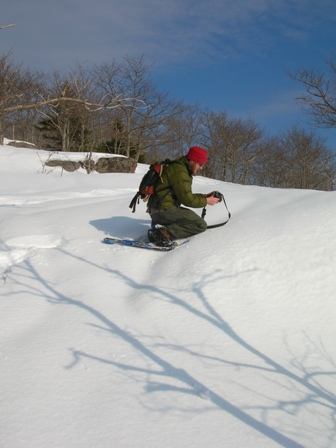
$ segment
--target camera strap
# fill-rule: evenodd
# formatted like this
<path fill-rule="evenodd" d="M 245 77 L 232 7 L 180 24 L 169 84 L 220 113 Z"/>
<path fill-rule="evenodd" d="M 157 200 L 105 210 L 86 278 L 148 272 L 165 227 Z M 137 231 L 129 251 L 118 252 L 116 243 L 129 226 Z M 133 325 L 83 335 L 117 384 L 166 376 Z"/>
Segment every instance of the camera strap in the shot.
<path fill-rule="evenodd" d="M 228 219 L 224 222 L 217 224 L 212 225 L 208 225 L 207 228 L 208 229 L 216 228 L 224 225 L 229 221 L 231 217 L 231 213 L 229 211 L 223 194 L 221 193 L 220 192 L 221 200 L 220 202 L 223 202 L 224 206 L 225 206 L 228 213 Z M 206 207 L 204 207 L 202 213 L 202 217 L 204 220 L 206 213 Z"/>

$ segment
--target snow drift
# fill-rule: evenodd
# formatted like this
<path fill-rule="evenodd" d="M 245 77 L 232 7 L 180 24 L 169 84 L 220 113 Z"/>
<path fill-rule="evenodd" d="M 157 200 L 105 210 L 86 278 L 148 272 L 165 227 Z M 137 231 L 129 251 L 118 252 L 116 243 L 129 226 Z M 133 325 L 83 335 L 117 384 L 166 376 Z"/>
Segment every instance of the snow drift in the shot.
<path fill-rule="evenodd" d="M 0 150 L 0 220 L 1 224 L 0 257 L 0 335 L 1 385 L 0 426 L 1 446 L 8 448 L 108 448 L 265 447 L 331 447 L 336 444 L 335 411 L 336 400 L 335 327 L 336 196 L 334 192 L 283 190 L 229 184 L 202 177 L 194 178 L 194 191 L 205 193 L 216 189 L 224 194 L 233 217 L 226 226 L 208 231 L 191 239 L 188 244 L 166 254 L 101 244 L 105 235 L 133 238 L 145 235 L 150 223 L 143 203 L 133 215 L 128 206 L 147 167 L 140 164 L 135 174 L 87 174 L 83 171 L 69 173 L 56 169 L 47 171 L 42 162 L 49 157 L 48 152 L 2 146 Z M 220 205 L 208 208 L 207 221 L 211 224 L 222 221 L 226 210 Z M 78 158 L 79 154 L 63 154 L 69 158 Z"/>

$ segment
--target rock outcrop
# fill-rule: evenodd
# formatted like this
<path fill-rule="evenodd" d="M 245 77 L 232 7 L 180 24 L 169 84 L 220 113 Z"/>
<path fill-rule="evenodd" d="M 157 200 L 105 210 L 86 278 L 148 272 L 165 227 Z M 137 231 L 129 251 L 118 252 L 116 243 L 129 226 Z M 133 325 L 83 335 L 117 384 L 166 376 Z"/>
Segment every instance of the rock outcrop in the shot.
<path fill-rule="evenodd" d="M 136 160 L 132 158 L 116 157 L 102 157 L 95 161 L 92 159 L 86 159 L 83 161 L 72 161 L 53 159 L 55 160 L 49 160 L 45 162 L 45 166 L 51 167 L 55 167 L 59 166 L 66 171 L 70 172 L 74 172 L 80 168 L 82 168 L 89 172 L 95 171 L 99 173 L 134 173 L 137 166 Z"/>

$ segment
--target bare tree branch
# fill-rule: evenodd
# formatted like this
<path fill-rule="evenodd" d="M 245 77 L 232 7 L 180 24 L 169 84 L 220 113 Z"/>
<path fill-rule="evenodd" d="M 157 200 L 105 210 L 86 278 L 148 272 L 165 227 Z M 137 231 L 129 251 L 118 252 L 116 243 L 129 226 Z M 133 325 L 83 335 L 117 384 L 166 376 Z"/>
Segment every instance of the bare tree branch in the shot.
<path fill-rule="evenodd" d="M 0 115 L 6 115 L 13 112 L 21 110 L 37 109 L 48 105 L 56 104 L 63 102 L 71 102 L 83 105 L 89 111 L 93 112 L 104 109 L 111 109 L 119 107 L 123 104 L 125 108 L 130 101 L 134 101 L 134 98 L 126 98 L 114 99 L 105 103 L 92 103 L 85 100 L 75 98 L 61 97 L 36 102 L 32 104 L 26 104 L 18 105 L 0 109 Z M 142 100 L 136 100 L 139 102 L 144 103 Z"/>
<path fill-rule="evenodd" d="M 323 72 L 317 68 L 297 70 L 298 71 L 288 74 L 292 79 L 301 83 L 305 87 L 306 93 L 299 97 L 295 98 L 300 104 L 306 113 L 312 117 L 312 121 L 319 126 L 330 128 L 336 126 L 336 58 L 334 53 L 332 53 L 330 58 L 325 60 L 325 62 L 328 68 L 328 72 Z"/>

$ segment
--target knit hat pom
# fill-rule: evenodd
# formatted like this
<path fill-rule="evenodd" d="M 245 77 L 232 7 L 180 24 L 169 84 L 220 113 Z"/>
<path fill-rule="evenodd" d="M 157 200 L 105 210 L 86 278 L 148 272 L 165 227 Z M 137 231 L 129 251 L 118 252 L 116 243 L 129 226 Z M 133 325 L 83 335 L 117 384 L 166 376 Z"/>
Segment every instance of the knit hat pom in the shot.
<path fill-rule="evenodd" d="M 197 146 L 192 146 L 194 147 L 191 147 L 186 155 L 187 159 L 194 162 L 202 164 L 205 164 L 207 161 L 208 154 L 206 150 L 202 148 Z"/>

